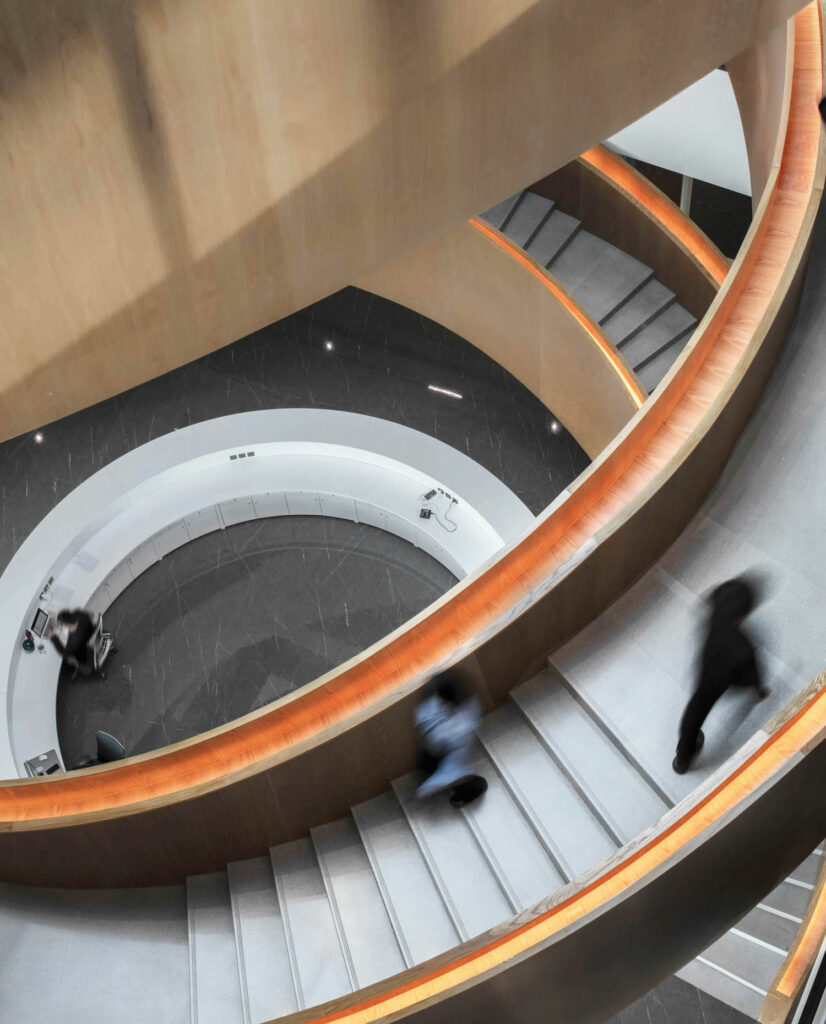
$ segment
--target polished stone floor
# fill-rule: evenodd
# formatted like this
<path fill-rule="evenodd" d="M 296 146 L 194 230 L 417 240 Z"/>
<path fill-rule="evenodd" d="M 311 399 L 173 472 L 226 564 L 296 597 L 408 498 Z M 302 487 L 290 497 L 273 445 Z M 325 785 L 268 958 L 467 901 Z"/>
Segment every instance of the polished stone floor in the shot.
<path fill-rule="evenodd" d="M 147 571 L 121 595 L 105 616 L 107 629 L 113 631 L 118 647 L 108 667 L 107 679 L 62 677 L 58 695 L 57 720 L 62 752 L 70 765 L 91 751 L 98 727 L 115 734 L 133 755 L 212 729 L 289 693 L 358 653 L 427 606 L 456 582 L 448 570 L 425 553 L 387 533 L 365 525 L 321 517 L 285 517 L 245 523 L 203 537 L 171 553 Z"/>
<path fill-rule="evenodd" d="M 105 616 L 120 645 L 106 681 L 62 678 L 58 694 L 58 729 L 64 756 L 71 763 L 90 750 L 96 728 L 114 732 L 134 754 L 174 742 L 238 717 L 311 680 L 385 635 L 442 594 L 455 581 L 442 567 L 401 540 L 351 523 L 308 519 L 245 524 L 188 545 L 149 570 L 122 595 Z M 541 510 L 588 465 L 587 457 L 542 404 L 510 375 L 463 340 L 409 310 L 350 288 L 209 356 L 42 430 L 42 444 L 27 436 L 0 445 L 3 517 L 0 527 L 0 566 L 6 563 L 27 532 L 72 487 L 120 454 L 180 426 L 225 414 L 261 408 L 313 406 L 366 413 L 409 425 L 460 449 L 502 479 L 535 513 Z M 462 395 L 458 398 L 428 388 L 431 384 Z"/>
<path fill-rule="evenodd" d="M 537 514 L 588 465 L 587 456 L 539 400 L 497 364 L 453 333 L 407 309 L 351 287 L 244 339 L 116 397 L 42 428 L 42 443 L 36 443 L 34 432 L 0 444 L 0 571 L 29 532 L 57 502 L 88 476 L 127 451 L 177 428 L 222 415 L 264 408 L 313 407 L 359 412 L 396 421 L 425 432 L 463 451 L 507 484 Z M 457 392 L 461 399 L 429 390 L 430 384 Z"/>

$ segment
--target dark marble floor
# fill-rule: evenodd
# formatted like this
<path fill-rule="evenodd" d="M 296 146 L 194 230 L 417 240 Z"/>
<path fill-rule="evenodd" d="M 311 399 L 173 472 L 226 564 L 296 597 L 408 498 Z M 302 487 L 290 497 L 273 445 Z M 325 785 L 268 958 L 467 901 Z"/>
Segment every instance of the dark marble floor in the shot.
<path fill-rule="evenodd" d="M 606 1024 L 753 1024 L 753 1019 L 676 977 L 669 977 L 640 999 L 609 1020 Z"/>
<path fill-rule="evenodd" d="M 130 753 L 142 753 L 216 727 L 274 700 L 350 658 L 423 609 L 455 583 L 453 575 L 430 556 L 402 540 L 371 527 L 323 517 L 289 517 L 250 522 L 210 534 L 180 548 L 149 569 L 121 595 L 106 614 L 106 626 L 115 634 L 118 648 L 109 665 L 107 679 L 62 678 L 58 694 L 57 719 L 62 752 L 70 765 L 92 750 L 94 729 L 103 728 L 119 737 Z"/>
<path fill-rule="evenodd" d="M 217 416 L 260 408 L 313 407 L 347 410 L 385 418 L 414 427 L 458 448 L 502 479 L 534 512 L 539 512 L 588 465 L 588 458 L 566 431 L 551 431 L 555 420 L 542 403 L 497 364 L 456 335 L 407 309 L 351 287 L 225 348 L 109 400 L 44 427 L 40 445 L 31 434 L 0 444 L 0 571 L 29 532 L 52 507 L 84 479 L 120 455 L 173 429 Z M 461 400 L 428 390 L 429 383 L 459 392 Z"/>

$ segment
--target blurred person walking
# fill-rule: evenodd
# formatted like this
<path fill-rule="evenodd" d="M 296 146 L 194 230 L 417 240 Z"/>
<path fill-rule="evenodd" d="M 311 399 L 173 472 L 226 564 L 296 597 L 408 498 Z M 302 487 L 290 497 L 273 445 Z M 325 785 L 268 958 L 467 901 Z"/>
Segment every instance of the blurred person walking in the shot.
<path fill-rule="evenodd" d="M 770 692 L 761 680 L 754 645 L 742 628 L 743 621 L 757 605 L 757 587 L 753 581 L 742 575 L 726 581 L 714 588 L 708 599 L 710 609 L 706 635 L 701 654 L 696 688 L 685 709 L 681 720 L 676 755 L 671 766 L 676 773 L 684 774 L 703 745 L 705 738 L 701 727 L 715 703 L 730 686 L 753 687 L 758 700 L 763 700 Z"/>
<path fill-rule="evenodd" d="M 486 780 L 474 772 L 470 766 L 470 754 L 481 715 L 481 705 L 478 697 L 471 693 L 462 677 L 453 669 L 435 675 L 425 686 L 415 714 L 418 741 L 417 756 L 417 767 L 426 777 L 416 791 L 417 797 L 423 798 L 447 789 L 451 790 L 450 803 L 456 807 L 462 807 L 481 796 L 489 788 Z"/>

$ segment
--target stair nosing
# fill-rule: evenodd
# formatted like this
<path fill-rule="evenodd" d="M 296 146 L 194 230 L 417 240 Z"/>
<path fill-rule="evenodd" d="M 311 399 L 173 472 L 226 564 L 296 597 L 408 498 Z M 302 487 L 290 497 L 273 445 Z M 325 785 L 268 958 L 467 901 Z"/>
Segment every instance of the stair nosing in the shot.
<path fill-rule="evenodd" d="M 547 200 L 551 204 L 542 216 L 533 230 L 529 235 L 521 247 L 526 252 L 528 247 L 551 216 L 556 206 L 553 200 L 547 199 L 547 197 L 539 197 Z M 539 193 L 531 193 L 537 195 Z"/>
<path fill-rule="evenodd" d="M 647 317 L 620 340 L 615 343 L 617 348 L 621 351 L 623 347 L 627 344 L 643 330 L 655 322 L 658 317 L 669 309 L 673 305 L 677 303 L 677 294 L 671 293 L 669 297 Z"/>
<path fill-rule="evenodd" d="M 565 884 L 571 882 L 576 876 L 574 870 L 540 820 L 529 800 L 500 758 L 480 734 L 479 740 L 528 824 L 531 828 Z"/>
<path fill-rule="evenodd" d="M 788 953 L 788 950 L 784 950 L 780 947 L 774 945 L 733 925 L 726 934 L 733 934 L 742 939 L 766 949 L 778 955 L 784 959 Z"/>
<path fill-rule="evenodd" d="M 544 264 L 545 268 L 550 270 L 555 262 L 582 229 L 581 221 L 577 221 L 573 229 L 563 241 L 559 248 L 554 253 Z"/>
<path fill-rule="evenodd" d="M 688 334 L 693 332 L 697 325 L 696 319 L 693 323 L 688 325 L 676 334 L 676 335 L 653 352 L 643 358 L 640 362 L 635 364 L 633 368 L 635 372 L 639 371 L 649 364 L 663 353 L 677 344 Z"/>
<path fill-rule="evenodd" d="M 498 229 L 500 232 L 505 233 L 505 230 L 512 219 L 516 211 L 521 205 L 528 190 L 527 189 L 523 189 L 520 194 L 518 199 L 506 217 L 502 224 Z"/>
<path fill-rule="evenodd" d="M 616 303 L 609 311 L 599 318 L 598 322 L 601 326 L 635 296 L 636 296 L 643 287 L 651 281 L 656 279 L 653 270 L 647 267 L 648 275 L 637 283 L 629 293 Z"/>
<path fill-rule="evenodd" d="M 280 870 L 276 866 L 271 848 L 269 852 L 269 859 L 278 901 L 281 914 L 286 946 L 293 984 L 299 1010 L 306 1009 L 306 1005 L 300 978 L 292 930 L 283 879 L 280 876 Z"/>
<path fill-rule="evenodd" d="M 612 743 L 619 752 L 649 786 L 663 801 L 668 809 L 672 809 L 678 801 L 669 796 L 661 785 L 647 768 L 632 751 L 622 736 L 607 725 L 608 716 L 603 713 L 593 698 L 587 698 L 579 692 L 577 688 L 572 685 L 563 672 L 552 665 L 552 670 L 560 682 L 583 709 L 594 723 Z"/>
<path fill-rule="evenodd" d="M 367 856 L 383 902 L 387 911 L 393 931 L 399 944 L 403 959 L 407 968 L 415 966 L 415 961 L 406 939 L 384 876 L 369 837 L 362 829 L 357 816 L 351 809 L 351 814 Z"/>
<path fill-rule="evenodd" d="M 618 824 L 581 777 L 578 771 L 566 756 L 559 751 L 514 695 L 511 695 L 514 704 L 539 742 L 598 822 L 618 848 L 624 846 L 633 836 L 624 837 Z"/>
<path fill-rule="evenodd" d="M 197 973 L 196 962 L 197 955 L 196 938 L 193 915 L 190 911 L 189 900 L 189 892 L 190 880 L 188 875 L 186 884 L 187 902 L 187 924 L 189 957 L 190 1001 L 190 1010 L 191 1024 L 197 1024 L 198 1018 L 196 977 Z"/>
<path fill-rule="evenodd" d="M 325 891 L 332 915 L 334 925 L 343 956 L 345 965 L 352 992 L 362 987 L 358 980 L 357 973 L 341 916 L 340 910 L 333 886 L 330 872 L 324 857 L 320 854 L 311 829 L 310 836 L 312 847 L 320 872 Z"/>
<path fill-rule="evenodd" d="M 737 982 L 764 997 L 767 995 L 767 991 L 762 989 L 754 984 L 725 968 L 715 963 L 701 954 L 694 959 L 698 962 Z"/>
<path fill-rule="evenodd" d="M 478 824 L 472 812 L 472 808 L 462 807 L 461 812 L 483 856 L 512 910 L 515 914 L 520 912 L 521 908 L 516 892 L 513 888 L 496 856 Z"/>
<path fill-rule="evenodd" d="M 248 981 L 243 944 L 243 936 L 240 911 L 237 905 L 237 901 L 233 896 L 233 891 L 231 874 L 227 871 L 230 897 L 230 905 L 232 916 L 238 966 L 243 1016 L 246 1024 L 252 1024 L 250 1004 L 249 1004 Z"/>
<path fill-rule="evenodd" d="M 470 933 L 462 919 L 443 878 L 421 827 L 409 802 L 402 800 L 396 789 L 398 780 L 394 780 L 392 784 L 403 813 L 418 845 L 428 870 L 441 897 L 461 942 L 467 941 L 471 937 Z"/>

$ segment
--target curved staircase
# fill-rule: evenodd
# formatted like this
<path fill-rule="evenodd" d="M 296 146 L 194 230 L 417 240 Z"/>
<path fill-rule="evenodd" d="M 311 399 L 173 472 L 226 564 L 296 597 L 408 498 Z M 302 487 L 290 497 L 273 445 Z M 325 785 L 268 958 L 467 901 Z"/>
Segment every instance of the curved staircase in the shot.
<path fill-rule="evenodd" d="M 655 278 L 653 270 L 631 256 L 581 227 L 580 221 L 558 210 L 552 200 L 525 190 L 497 204 L 481 216 L 508 237 L 546 268 L 602 327 L 637 375 L 644 388 L 651 393 L 674 362 L 696 326 L 698 320 L 676 302 L 676 296 Z"/>

